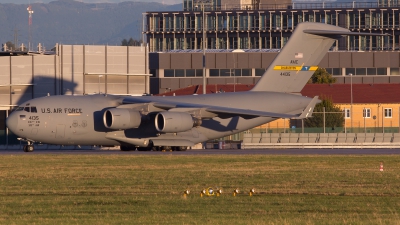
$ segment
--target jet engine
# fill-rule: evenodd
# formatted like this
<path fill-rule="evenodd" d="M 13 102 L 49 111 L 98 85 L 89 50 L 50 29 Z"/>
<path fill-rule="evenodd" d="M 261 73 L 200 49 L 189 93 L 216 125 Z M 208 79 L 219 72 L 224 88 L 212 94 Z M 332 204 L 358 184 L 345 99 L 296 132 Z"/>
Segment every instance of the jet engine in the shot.
<path fill-rule="evenodd" d="M 164 111 L 166 112 L 161 112 L 156 115 L 155 120 L 155 126 L 157 131 L 165 133 L 172 133 L 188 131 L 189 130 L 193 127 L 201 125 L 201 120 L 196 118 L 193 118 L 189 113 L 183 112 L 174 112 Z"/>
<path fill-rule="evenodd" d="M 112 108 L 107 110 L 106 110 L 103 116 L 103 121 L 106 128 L 117 130 L 129 129 L 133 128 L 137 128 L 140 126 L 141 122 L 141 116 L 140 112 L 129 109 L 119 108 Z"/>

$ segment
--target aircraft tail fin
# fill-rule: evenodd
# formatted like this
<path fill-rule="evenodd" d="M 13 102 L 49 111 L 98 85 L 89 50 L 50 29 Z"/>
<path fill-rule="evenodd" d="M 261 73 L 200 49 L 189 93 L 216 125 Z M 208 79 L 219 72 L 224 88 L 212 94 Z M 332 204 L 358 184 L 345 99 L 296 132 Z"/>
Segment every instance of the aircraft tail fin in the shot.
<path fill-rule="evenodd" d="M 250 91 L 262 91 L 285 92 L 300 92 L 317 68 L 320 62 L 335 41 L 343 35 L 360 35 L 360 33 L 352 33 L 347 29 L 331 25 L 320 23 L 305 22 L 298 24 L 290 38 L 281 51 L 252 90 Z"/>

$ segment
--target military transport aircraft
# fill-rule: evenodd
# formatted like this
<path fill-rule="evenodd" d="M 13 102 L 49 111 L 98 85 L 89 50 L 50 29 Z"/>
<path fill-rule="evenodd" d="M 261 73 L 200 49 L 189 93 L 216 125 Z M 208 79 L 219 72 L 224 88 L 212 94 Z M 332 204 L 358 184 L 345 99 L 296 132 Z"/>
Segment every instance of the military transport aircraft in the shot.
<path fill-rule="evenodd" d="M 120 146 L 121 150 L 152 150 L 186 150 L 187 146 L 191 146 L 208 140 L 222 137 L 240 132 L 269 122 L 281 118 L 306 118 L 312 115 L 314 106 L 319 101 L 317 96 L 310 98 L 298 94 L 318 67 L 320 61 L 331 47 L 335 40 L 345 35 L 375 35 L 363 33 L 353 33 L 346 29 L 330 25 L 319 23 L 304 22 L 297 25 L 296 29 L 287 43 L 252 90 L 245 92 L 163 97 L 157 96 L 143 96 L 139 97 L 127 96 L 100 95 L 70 96 L 48 96 L 30 100 L 22 104 L 11 113 L 6 122 L 9 129 L 27 143 L 24 147 L 24 151 L 29 152 L 34 150 L 33 142 L 61 145 L 111 145 Z"/>

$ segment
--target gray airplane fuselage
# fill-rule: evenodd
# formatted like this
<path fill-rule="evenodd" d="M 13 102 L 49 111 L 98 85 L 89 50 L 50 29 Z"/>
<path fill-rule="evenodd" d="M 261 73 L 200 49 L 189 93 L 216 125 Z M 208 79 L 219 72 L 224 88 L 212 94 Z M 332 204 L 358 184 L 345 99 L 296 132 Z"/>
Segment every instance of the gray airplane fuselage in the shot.
<path fill-rule="evenodd" d="M 88 95 L 86 96 L 51 96 L 33 99 L 22 104 L 20 108 L 29 107 L 29 110 L 14 111 L 7 120 L 7 125 L 15 134 L 24 139 L 51 144 L 74 145 L 120 145 L 120 142 L 106 137 L 108 133 L 116 132 L 115 130 L 106 128 L 104 124 L 103 117 L 105 110 L 120 106 L 124 97 L 109 95 Z M 201 95 L 160 97 L 156 96 L 147 96 L 139 97 L 149 101 L 170 100 L 188 103 L 204 104 L 234 108 L 291 113 L 300 113 L 312 99 L 305 97 L 291 94 L 272 92 L 238 92 L 236 93 L 225 93 Z M 238 116 L 227 118 L 216 117 L 202 120 L 202 124 L 184 132 L 170 133 L 160 133 L 155 129 L 154 116 L 149 115 L 142 116 L 142 121 L 139 127 L 121 131 L 127 137 L 146 140 L 168 139 L 175 140 L 189 140 L 194 143 L 199 143 L 208 140 L 222 137 L 240 132 L 266 123 L 276 119 L 269 117 L 261 117 L 245 118 Z M 36 112 L 31 111 L 34 106 Z"/>
<path fill-rule="evenodd" d="M 304 86 L 317 69 L 320 62 L 335 41 L 345 35 L 361 35 L 343 28 L 321 23 L 304 22 L 297 25 L 292 35 L 284 47 L 252 89 L 246 92 L 161 97 L 155 96 L 121 96 L 103 95 L 81 96 L 52 96 L 39 98 L 28 101 L 11 113 L 6 122 L 9 129 L 28 143 L 23 149 L 28 152 L 33 151 L 33 142 L 64 145 L 120 145 L 122 150 L 130 150 L 132 146 L 148 149 L 172 149 L 183 150 L 189 146 L 212 139 L 223 137 L 253 128 L 280 118 L 294 118 L 301 119 L 311 117 L 315 106 L 318 102 L 318 96 L 306 97 L 290 93 L 300 93 Z M 362 35 L 382 35 L 378 34 L 362 33 Z"/>

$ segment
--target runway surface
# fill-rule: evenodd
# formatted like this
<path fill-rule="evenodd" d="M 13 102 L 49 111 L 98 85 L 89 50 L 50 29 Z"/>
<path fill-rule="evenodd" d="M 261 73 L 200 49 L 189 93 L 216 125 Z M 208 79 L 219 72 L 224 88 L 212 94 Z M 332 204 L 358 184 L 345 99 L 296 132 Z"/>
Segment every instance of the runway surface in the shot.
<path fill-rule="evenodd" d="M 94 149 L 90 150 L 78 149 L 37 149 L 33 152 L 28 153 L 18 149 L 0 149 L 0 155 L 6 155 L 23 154 L 27 155 L 32 154 L 94 154 L 109 155 L 113 154 L 122 155 L 213 155 L 217 154 L 228 155 L 244 155 L 248 154 L 257 155 L 400 155 L 400 149 L 248 149 L 244 150 L 238 149 L 205 149 L 181 151 L 169 151 L 165 152 L 153 151 L 130 151 L 108 150 L 104 150 Z"/>

